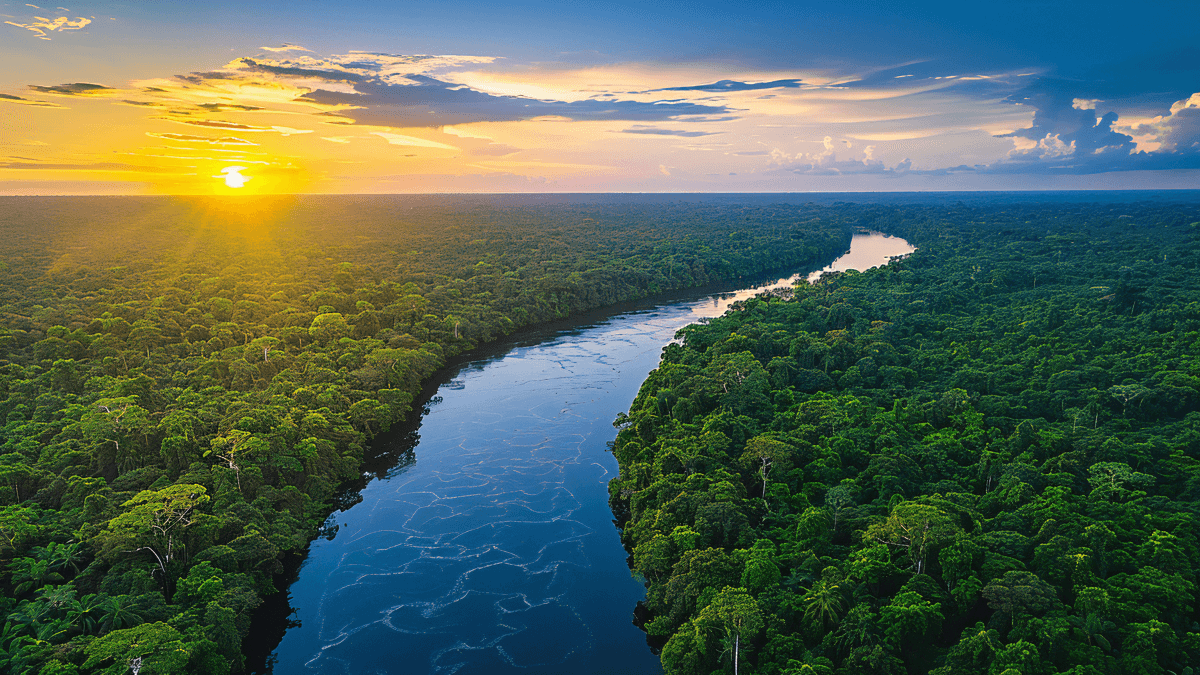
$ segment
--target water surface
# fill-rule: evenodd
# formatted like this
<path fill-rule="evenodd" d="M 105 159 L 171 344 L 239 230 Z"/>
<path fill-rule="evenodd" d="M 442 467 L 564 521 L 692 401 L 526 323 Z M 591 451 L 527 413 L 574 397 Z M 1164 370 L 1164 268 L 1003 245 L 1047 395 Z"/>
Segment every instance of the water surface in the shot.
<path fill-rule="evenodd" d="M 605 445 L 615 437 L 612 420 L 629 407 L 639 387 L 679 328 L 722 313 L 732 302 L 752 296 L 762 288 L 666 304 L 547 334 L 542 341 L 517 343 L 507 352 L 467 363 L 439 392 L 420 424 L 420 440 L 411 459 L 362 489 L 360 503 L 330 517 L 337 536 L 315 541 L 288 597 L 299 625 L 288 630 L 274 655 L 274 673 L 599 674 L 656 673 L 662 670 L 630 616 L 645 590 L 631 575 L 607 502 L 607 482 L 617 474 L 617 464 Z M 831 269 L 865 269 L 914 250 L 901 239 L 866 233 L 854 236 L 851 249 Z M 776 283 L 791 285 L 801 274 Z"/>

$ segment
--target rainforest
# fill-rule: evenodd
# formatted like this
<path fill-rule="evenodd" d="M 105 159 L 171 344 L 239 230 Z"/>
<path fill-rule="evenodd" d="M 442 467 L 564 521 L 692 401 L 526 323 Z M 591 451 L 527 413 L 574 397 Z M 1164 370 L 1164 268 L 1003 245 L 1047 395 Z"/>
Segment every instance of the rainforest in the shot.
<path fill-rule="evenodd" d="M 1200 662 L 1200 615 L 1197 611 L 1200 460 L 1200 208 L 1142 203 L 1115 205 L 960 205 L 948 208 L 851 208 L 865 226 L 903 236 L 919 248 L 911 257 L 864 273 L 847 272 L 741 303 L 720 319 L 683 329 L 617 425 L 621 477 L 610 484 L 611 500 L 635 569 L 648 584 L 642 620 L 667 673 L 850 673 L 1021 674 L 1191 673 Z"/>
<path fill-rule="evenodd" d="M 976 197 L 634 196 L 143 197 L 0 197 L 0 670 L 47 675 L 264 672 L 260 644 L 309 548 L 342 536 L 336 516 L 362 499 L 363 486 L 391 474 L 376 446 L 429 412 L 430 383 L 483 349 L 597 310 L 615 315 L 637 300 L 744 287 L 775 274 L 814 271 L 846 251 L 857 232 L 879 232 L 908 241 L 917 251 L 874 269 L 833 273 L 745 299 L 657 344 L 662 357 L 606 438 L 619 474 L 607 484 L 614 538 L 645 598 L 627 609 L 666 674 L 988 673 L 998 675 L 1144 673 L 1190 675 L 1200 663 L 1200 617 L 1195 600 L 1200 554 L 1200 200 L 1187 193 L 1163 199 Z M 420 446 L 402 461 L 422 463 Z"/>

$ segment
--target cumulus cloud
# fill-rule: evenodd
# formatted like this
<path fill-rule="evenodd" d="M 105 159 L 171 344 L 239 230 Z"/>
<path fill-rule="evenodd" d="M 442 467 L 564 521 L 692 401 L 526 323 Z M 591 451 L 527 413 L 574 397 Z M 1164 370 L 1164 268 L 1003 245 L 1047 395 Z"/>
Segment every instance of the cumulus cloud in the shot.
<path fill-rule="evenodd" d="M 51 40 L 50 33 L 81 30 L 92 22 L 90 18 L 80 17 L 72 19 L 66 16 L 60 16 L 55 18 L 35 17 L 28 23 L 22 23 L 11 21 L 4 21 L 7 24 L 33 32 L 38 39 Z M 42 9 L 31 5 L 26 5 L 38 9 Z"/>
<path fill-rule="evenodd" d="M 1119 124 L 1119 115 L 1111 110 L 1102 114 L 1095 107 L 1103 101 L 1072 96 L 1070 92 L 1078 86 L 1074 83 L 1044 79 L 1012 96 L 1007 100 L 1036 108 L 1031 125 L 996 137 L 1013 139 L 1014 146 L 1005 159 L 980 169 L 988 172 L 1011 173 L 1025 172 L 1085 174 L 1116 171 L 1200 168 L 1200 93 L 1172 104 L 1168 114 L 1150 119 L 1132 126 Z M 1134 134 L 1140 138 L 1135 144 Z"/>
<path fill-rule="evenodd" d="M 1036 107 L 1031 127 L 996 136 L 1025 140 L 1024 144 L 1018 140 L 1009 159 L 1025 159 L 1059 158 L 1068 155 L 1076 155 L 1086 162 L 1092 156 L 1108 153 L 1112 156 L 1127 156 L 1136 149 L 1132 137 L 1114 131 L 1112 127 L 1118 119 L 1117 113 L 1111 111 L 1099 117 L 1095 107 L 1082 107 L 1086 102 L 1068 95 L 1057 83 L 1047 83 L 1010 97 L 1008 101 Z"/>
<path fill-rule="evenodd" d="M 851 145 L 844 139 L 839 141 L 830 136 L 825 136 L 822 140 L 823 151 L 816 153 L 798 153 L 792 155 L 774 147 L 770 154 L 769 164 L 778 165 L 781 169 L 794 173 L 808 175 L 898 174 L 911 170 L 911 160 L 906 159 L 890 169 L 880 160 L 874 159 L 875 146 L 868 146 L 863 150 L 863 159 L 838 159 L 836 149 L 839 144 L 847 148 Z"/>
<path fill-rule="evenodd" d="M 1156 144 L 1157 148 L 1162 151 L 1185 153 L 1200 152 L 1200 93 L 1194 93 L 1189 98 L 1172 103 L 1167 115 L 1155 117 L 1129 128 L 1131 133 L 1143 137 Z"/>

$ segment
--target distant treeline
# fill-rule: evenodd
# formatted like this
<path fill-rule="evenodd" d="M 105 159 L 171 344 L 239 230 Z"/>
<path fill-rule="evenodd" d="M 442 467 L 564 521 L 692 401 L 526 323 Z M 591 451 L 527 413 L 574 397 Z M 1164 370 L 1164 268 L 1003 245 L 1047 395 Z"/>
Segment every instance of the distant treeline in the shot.
<path fill-rule="evenodd" d="M 835 208 L 693 204 L 490 206 L 485 202 L 387 197 L 289 199 L 0 198 L 0 617 L 0 671 L 49 675 L 128 672 L 137 663 L 141 673 L 237 673 L 245 668 L 241 646 L 255 609 L 275 587 L 282 561 L 304 550 L 331 511 L 340 486 L 361 476 L 364 447 L 373 435 L 406 417 L 423 381 L 451 356 L 530 324 L 655 293 L 822 262 L 846 249 L 854 222 Z"/>
<path fill-rule="evenodd" d="M 622 470 L 609 489 L 635 569 L 647 580 L 646 625 L 668 675 L 732 672 L 777 675 L 881 674 L 998 675 L 1192 674 L 1200 663 L 1200 297 L 1200 206 L 1136 204 L 840 208 L 841 216 L 907 238 L 919 251 L 882 269 L 839 274 L 788 293 L 746 301 L 721 318 L 684 329 L 618 423 L 615 453 Z"/>

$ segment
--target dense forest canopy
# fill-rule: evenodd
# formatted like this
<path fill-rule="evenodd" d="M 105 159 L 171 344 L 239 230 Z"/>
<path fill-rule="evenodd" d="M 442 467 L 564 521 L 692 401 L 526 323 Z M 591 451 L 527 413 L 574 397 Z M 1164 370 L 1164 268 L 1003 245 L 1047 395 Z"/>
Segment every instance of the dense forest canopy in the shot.
<path fill-rule="evenodd" d="M 281 565 L 316 537 L 346 483 L 360 478 L 367 441 L 408 414 L 422 382 L 452 356 L 528 325 L 665 291 L 824 262 L 847 248 L 855 216 L 817 207 L 691 203 L 535 204 L 400 197 L 304 197 L 248 199 L 86 198 L 4 198 L 0 200 L 0 617 L 0 671 L 49 674 L 98 673 L 236 673 L 246 668 L 242 645 L 255 609 L 276 587 Z"/>
<path fill-rule="evenodd" d="M 902 261 L 863 273 L 848 272 L 742 303 L 721 318 L 683 329 L 618 425 L 615 453 L 622 470 L 609 491 L 635 569 L 649 586 L 642 618 L 669 675 L 733 672 L 778 675 L 851 673 L 969 675 L 1190 674 L 1200 665 L 1200 614 L 1197 603 L 1200 537 L 1200 205 L 980 204 L 931 207 L 845 206 L 836 210 L 863 226 L 906 237 L 919 251 Z"/>

